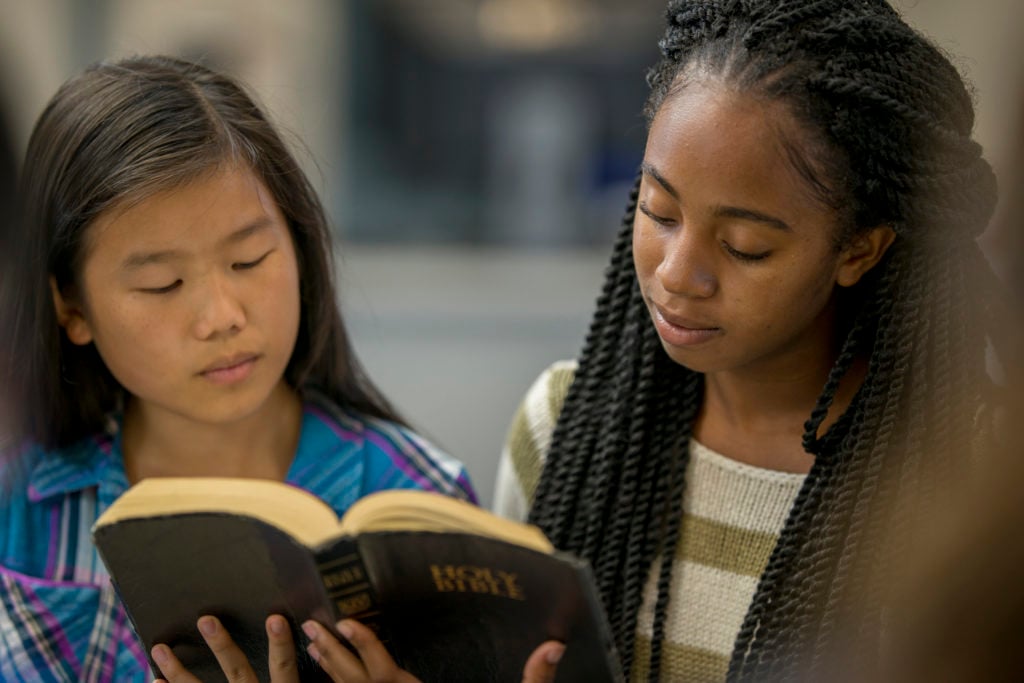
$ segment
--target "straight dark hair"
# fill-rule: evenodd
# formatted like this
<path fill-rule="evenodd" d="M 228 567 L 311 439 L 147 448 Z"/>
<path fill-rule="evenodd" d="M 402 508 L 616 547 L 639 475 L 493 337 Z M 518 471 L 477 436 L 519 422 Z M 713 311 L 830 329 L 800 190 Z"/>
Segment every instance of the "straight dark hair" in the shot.
<path fill-rule="evenodd" d="M 8 126 L 6 100 L 0 96 L 0 218 L 0 279 L 0 302 L 5 300 L 16 258 L 13 222 L 15 211 L 16 160 L 11 130 Z M 17 405 L 10 392 L 10 388 L 0 374 L 0 454 L 4 451 L 6 445 L 11 437 L 12 425 L 19 423 L 16 410 Z M 10 352 L 0 334 L 0 368 L 5 367 Z M 4 324 L 5 318 L 0 316 L 0 327 Z M 0 315 L 4 311 L 0 307 Z"/>
<path fill-rule="evenodd" d="M 4 290 L 0 348 L 7 356 L 0 360 L 0 379 L 19 408 L 15 434 L 49 447 L 62 447 L 102 429 L 106 416 L 119 405 L 123 390 L 105 366 L 94 346 L 72 345 L 58 325 L 48 282 L 52 276 L 61 291 L 73 293 L 79 285 L 89 227 L 99 215 L 115 206 L 137 202 L 159 191 L 177 187 L 231 163 L 250 167 L 271 192 L 286 219 L 294 242 L 300 276 L 301 316 L 298 337 L 284 377 L 296 389 L 314 388 L 340 405 L 369 415 L 402 422 L 392 407 L 368 379 L 354 355 L 336 300 L 330 232 L 325 213 L 314 189 L 272 123 L 239 83 L 202 65 L 167 56 L 143 56 L 92 65 L 60 87 L 38 119 L 29 142 L 20 183 L 20 209 L 11 244 L 17 242 L 19 254 Z"/>

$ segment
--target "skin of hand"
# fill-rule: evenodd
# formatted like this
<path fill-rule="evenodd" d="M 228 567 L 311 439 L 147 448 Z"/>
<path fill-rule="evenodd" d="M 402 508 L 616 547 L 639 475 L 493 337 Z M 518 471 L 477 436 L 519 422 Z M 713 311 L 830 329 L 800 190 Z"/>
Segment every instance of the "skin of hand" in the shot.
<path fill-rule="evenodd" d="M 417 678 L 397 666 L 381 642 L 370 629 L 353 620 L 344 620 L 337 623 L 338 630 L 358 652 L 357 656 L 344 647 L 326 628 L 314 621 L 307 621 L 302 625 L 303 631 L 311 641 L 306 651 L 328 674 L 335 683 L 420 683 Z M 201 634 L 231 683 L 260 683 L 247 659 L 215 616 L 203 616 L 196 622 Z M 294 644 L 285 617 L 272 614 L 265 623 L 269 646 L 268 664 L 272 683 L 299 683 Z M 546 641 L 534 651 L 525 663 L 522 683 L 552 683 L 565 646 L 557 641 Z M 164 677 L 156 679 L 155 683 L 202 683 L 185 669 L 165 644 L 157 644 L 151 652 Z"/>

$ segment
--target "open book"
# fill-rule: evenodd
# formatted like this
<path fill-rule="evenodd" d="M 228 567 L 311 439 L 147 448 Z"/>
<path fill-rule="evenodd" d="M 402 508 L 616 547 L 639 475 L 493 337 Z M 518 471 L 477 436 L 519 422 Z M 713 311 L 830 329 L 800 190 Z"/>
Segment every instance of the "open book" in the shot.
<path fill-rule="evenodd" d="M 557 680 L 594 682 L 622 680 L 617 655 L 587 564 L 573 556 L 555 551 L 540 529 L 498 517 L 468 503 L 423 491 L 393 490 L 372 494 L 355 503 L 340 521 L 329 506 L 311 494 L 286 484 L 256 479 L 196 478 L 160 478 L 143 480 L 114 502 L 93 526 L 93 539 L 146 650 L 165 642 L 194 674 L 206 682 L 225 679 L 194 624 L 203 613 L 217 615 L 246 654 L 261 680 L 267 680 L 265 618 L 274 613 L 284 614 L 291 622 L 303 680 L 329 680 L 305 654 L 306 640 L 298 626 L 311 617 L 331 629 L 340 618 L 353 617 L 375 629 L 399 664 L 424 681 L 519 681 L 528 655 L 544 640 L 557 639 L 567 644 Z"/>

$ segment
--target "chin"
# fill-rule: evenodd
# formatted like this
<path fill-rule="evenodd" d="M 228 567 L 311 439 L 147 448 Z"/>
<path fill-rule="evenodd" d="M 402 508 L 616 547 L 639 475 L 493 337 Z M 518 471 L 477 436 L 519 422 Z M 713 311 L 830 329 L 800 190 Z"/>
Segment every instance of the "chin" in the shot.
<path fill-rule="evenodd" d="M 662 347 L 671 361 L 694 372 L 705 374 L 727 369 L 729 365 L 720 359 L 702 351 L 684 350 L 668 345 L 663 342 Z"/>
<path fill-rule="evenodd" d="M 203 414 L 198 418 L 213 423 L 228 423 L 246 419 L 260 412 L 268 402 L 272 391 L 263 389 L 258 391 L 251 389 L 250 390 L 232 395 L 224 396 L 209 402 L 203 408 Z"/>
<path fill-rule="evenodd" d="M 695 372 L 708 372 L 705 367 L 706 363 L 702 363 L 699 355 L 692 352 L 687 353 L 677 348 L 662 342 L 663 349 L 671 361 L 688 369 Z"/>

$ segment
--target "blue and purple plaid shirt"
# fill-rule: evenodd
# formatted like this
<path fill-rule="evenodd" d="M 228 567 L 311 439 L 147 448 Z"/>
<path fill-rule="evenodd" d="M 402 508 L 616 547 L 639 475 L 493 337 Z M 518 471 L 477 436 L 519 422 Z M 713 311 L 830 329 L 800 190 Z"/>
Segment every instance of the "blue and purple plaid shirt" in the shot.
<path fill-rule="evenodd" d="M 90 529 L 96 518 L 129 486 L 122 462 L 119 436 L 115 430 L 55 452 L 30 447 L 14 459 L 0 460 L 0 680 L 8 682 L 152 681 L 147 660 L 91 542 Z M 412 432 L 395 424 L 339 409 L 317 396 L 308 396 L 298 447 L 286 481 L 318 495 L 340 515 L 358 498 L 381 489 L 412 488 L 436 491 L 477 502 L 464 467 Z"/>

